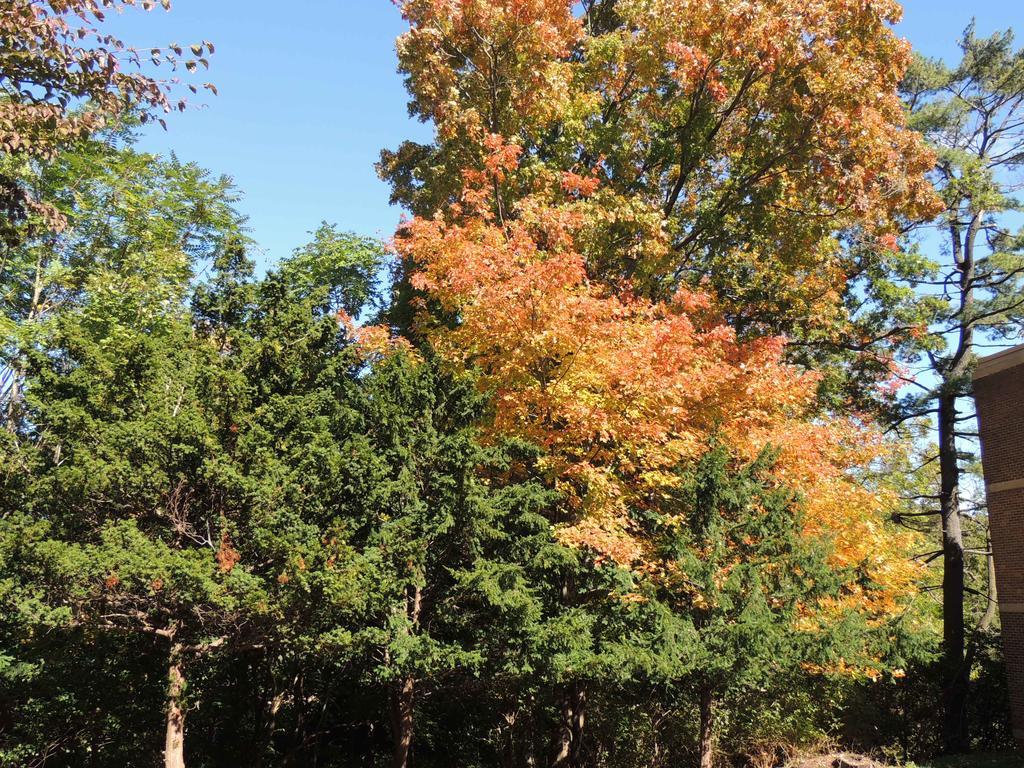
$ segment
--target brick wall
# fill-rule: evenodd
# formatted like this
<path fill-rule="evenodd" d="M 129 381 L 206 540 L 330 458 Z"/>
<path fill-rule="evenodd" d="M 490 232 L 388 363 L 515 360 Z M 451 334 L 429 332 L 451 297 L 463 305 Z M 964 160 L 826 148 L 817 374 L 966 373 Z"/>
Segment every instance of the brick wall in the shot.
<path fill-rule="evenodd" d="M 1019 746 L 1024 749 L 1024 346 L 981 360 L 975 375 L 974 388 L 978 411 L 992 544 L 995 562 L 1003 641 L 1014 720 L 1014 732 Z"/>

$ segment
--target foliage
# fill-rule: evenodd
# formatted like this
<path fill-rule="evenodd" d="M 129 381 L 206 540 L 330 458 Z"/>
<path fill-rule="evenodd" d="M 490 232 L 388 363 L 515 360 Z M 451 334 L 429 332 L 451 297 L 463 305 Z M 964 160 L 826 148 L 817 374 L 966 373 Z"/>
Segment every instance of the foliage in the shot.
<path fill-rule="evenodd" d="M 414 114 L 435 124 L 435 142 L 384 153 L 380 169 L 410 213 L 390 248 L 323 223 L 287 259 L 257 271 L 233 184 L 192 164 L 135 151 L 128 112 L 150 116 L 169 104 L 165 84 L 119 69 L 137 54 L 97 32 L 69 27 L 75 13 L 103 22 L 95 3 L 21 3 L 0 34 L 31 61 L 30 92 L 0 101 L 21 116 L 48 108 L 62 129 L 0 156 L 0 175 L 37 204 L 4 213 L 0 286 L 0 765 L 114 766 L 144 764 L 187 765 L 660 768 L 688 763 L 774 765 L 796 748 L 834 737 L 909 759 L 934 753 L 938 614 L 921 591 L 916 527 L 931 477 L 912 472 L 913 458 L 865 413 L 894 394 L 893 355 L 938 350 L 944 337 L 921 322 L 951 318 L 947 304 L 913 292 L 932 264 L 895 236 L 937 208 L 926 169 L 964 157 L 928 150 L 906 123 L 897 92 L 910 55 L 888 26 L 899 11 L 889 0 L 752 3 L 669 0 L 402 0 L 410 30 L 398 43 Z M 974 646 L 978 746 L 1001 747 L 1007 737 L 995 633 L 984 632 Z M 910 119 L 970 117 L 941 102 L 953 75 L 915 63 L 906 82 L 921 86 Z M 1007 63 L 1009 41 L 972 41 L 982 59 Z M 1003 231 L 983 272 L 1007 268 L 1012 237 Z M 5 47 L 0 74 L 15 66 Z"/>
<path fill-rule="evenodd" d="M 899 592 L 913 582 L 913 569 L 899 562 L 907 540 L 877 524 L 887 502 L 883 493 L 867 493 L 846 470 L 868 460 L 871 451 L 859 453 L 843 438 L 859 428 L 850 422 L 815 422 L 810 419 L 815 377 L 781 362 L 781 338 L 742 342 L 716 313 L 708 297 L 682 290 L 669 302 L 655 303 L 626 291 L 616 294 L 588 277 L 575 241 L 587 211 L 574 199 L 561 203 L 536 194 L 507 209 L 505 223 L 495 218 L 490 182 L 515 166 L 518 149 L 495 142 L 489 174 L 476 186 L 471 178 L 456 209 L 462 221 L 414 218 L 395 243 L 404 261 L 419 266 L 411 281 L 459 321 L 453 329 L 444 322 L 423 329 L 443 356 L 479 367 L 495 397 L 494 434 L 514 434 L 543 447 L 551 483 L 568 497 L 560 524 L 563 540 L 627 566 L 650 563 L 650 544 L 637 534 L 634 521 L 655 510 L 678 483 L 673 471 L 700 457 L 714 435 L 752 461 L 768 444 L 780 448 L 780 478 L 808 497 L 810 530 L 830 535 L 836 543 L 837 563 L 864 564 L 881 582 Z M 861 440 L 869 445 L 872 438 L 863 430 Z"/>
<path fill-rule="evenodd" d="M 902 220 L 934 214 L 938 205 L 924 176 L 933 160 L 915 133 L 907 130 L 896 88 L 911 56 L 888 25 L 900 15 L 897 3 L 796 2 L 767 4 L 665 0 L 592 0 L 578 5 L 564 0 L 509 3 L 406 1 L 400 4 L 411 29 L 399 40 L 399 59 L 411 95 L 410 112 L 437 126 L 433 144 L 407 143 L 382 155 L 379 171 L 392 183 L 393 199 L 426 219 L 460 196 L 464 171 L 482 171 L 488 161 L 487 135 L 497 135 L 522 153 L 521 163 L 496 183 L 494 204 L 498 213 L 535 189 L 539 179 L 569 172 L 564 183 L 579 190 L 590 187 L 588 233 L 577 242 L 589 276 L 613 285 L 625 280 L 639 295 L 666 301 L 683 285 L 709 293 L 742 337 L 783 334 L 801 343 L 787 351 L 792 358 L 830 370 L 820 390 L 827 407 L 879 407 L 875 385 L 892 380 L 891 357 L 919 328 L 918 316 L 892 317 L 903 310 L 888 277 L 916 268 L 894 245 Z M 879 298 L 880 311 L 866 297 Z"/>
<path fill-rule="evenodd" d="M 692 497 L 680 504 L 678 493 L 718 441 L 736 460 L 756 463 L 770 445 L 777 451 L 770 482 L 801 496 L 806 513 L 777 521 L 778 533 L 822 569 L 811 581 L 824 591 L 773 581 L 763 600 L 780 607 L 803 589 L 800 620 L 761 613 L 763 625 L 798 643 L 800 626 L 823 645 L 826 626 L 838 626 L 850 654 L 818 659 L 812 647 L 747 649 L 753 660 L 770 657 L 788 670 L 877 673 L 866 649 L 868 626 L 900 612 L 919 572 L 908 560 L 911 539 L 884 523 L 895 502 L 886 488 L 869 480 L 869 466 L 885 453 L 872 427 L 854 419 L 820 416 L 815 400 L 817 376 L 784 363 L 785 339 L 743 319 L 712 278 L 691 288 L 663 262 L 700 227 L 699 221 L 673 228 L 676 199 L 663 211 L 640 181 L 623 194 L 616 177 L 641 160 L 610 161 L 610 152 L 581 167 L 573 146 L 606 139 L 587 111 L 606 89 L 585 86 L 597 9 L 589 5 L 581 26 L 566 3 L 442 4 L 410 1 L 401 6 L 412 28 L 398 45 L 416 111 L 438 127 L 435 147 L 383 156 L 382 170 L 392 173 L 396 196 L 418 214 L 400 229 L 394 242 L 408 287 L 400 296 L 416 315 L 410 330 L 453 365 L 477 368 L 495 406 L 489 439 L 511 435 L 539 446 L 545 482 L 563 498 L 550 517 L 560 541 L 581 552 L 585 566 L 598 571 L 607 563 L 629 571 L 638 584 L 624 597 L 646 602 L 645 587 L 679 593 L 658 608 L 698 632 L 677 642 L 670 681 L 692 668 L 717 668 L 701 649 L 714 648 L 724 671 L 742 673 L 741 651 L 720 646 L 699 634 L 700 613 L 722 581 L 758 570 L 757 550 L 731 541 L 733 557 L 705 580 L 700 576 L 706 553 L 696 544 L 693 559 L 659 557 L 661 532 L 649 528 L 653 519 L 680 530 L 699 525 L 700 505 Z M 668 15 L 675 29 L 691 29 L 664 6 L 661 14 L 628 16 L 620 46 L 639 40 L 656 50 L 631 50 L 624 60 L 632 73 L 619 88 L 643 93 L 645 77 L 653 80 L 642 110 L 660 99 L 665 55 L 677 42 L 656 45 L 655 20 Z M 592 681 L 577 671 L 566 679 L 554 765 L 583 763 L 596 758 L 587 752 L 583 722 Z M 903 128 L 891 72 L 887 70 L 878 128 L 882 144 L 900 136 L 901 156 L 918 165 L 929 156 Z M 700 682 L 702 762 L 711 760 L 712 705 L 729 691 L 731 682 Z M 886 214 L 869 201 L 860 212 L 883 218 L 932 204 L 925 182 L 910 172 L 900 178 L 916 186 Z M 708 90 L 729 98 L 716 63 L 690 48 L 700 83 L 684 95 Z M 609 224 L 622 222 L 621 206 L 648 213 L 633 248 L 609 235 Z M 785 196 L 818 205 L 836 190 L 800 189 L 797 181 Z M 771 507 L 761 500 L 739 505 L 739 529 Z M 714 184 L 730 185 L 728 173 L 718 169 L 694 195 L 715 199 Z M 787 244 L 771 229 L 772 254 L 785 258 Z M 565 601 L 576 604 L 580 587 L 566 580 Z M 821 312 L 788 296 L 808 320 Z M 796 249 L 813 260 L 823 255 L 804 241 Z M 625 18 L 642 4 L 620 4 L 614 10 Z M 809 554 L 821 540 L 829 543 L 818 561 Z M 868 200 L 874 179 L 853 194 Z M 588 611 L 601 610 L 592 594 L 582 605 Z M 718 623 L 709 635 L 730 637 Z M 748 581 L 735 589 L 760 594 Z M 826 562 L 838 580 L 823 579 Z M 682 79 L 679 63 L 668 75 Z M 569 149 L 558 145 L 564 130 Z M 900 167 L 890 153 L 887 167 Z"/>
<path fill-rule="evenodd" d="M 938 222 L 939 238 L 917 232 L 920 250 L 931 255 L 929 268 L 909 283 L 925 320 L 926 331 L 904 359 L 916 381 L 903 399 L 901 420 L 934 417 L 938 440 L 933 454 L 940 474 L 925 496 L 939 503 L 917 513 L 939 517 L 943 568 L 945 743 L 953 751 L 970 746 L 967 719 L 972 660 L 994 617 L 994 572 L 984 563 L 971 563 L 970 550 L 989 551 L 983 500 L 970 490 L 972 473 L 980 486 L 973 414 L 971 377 L 979 348 L 1020 338 L 1024 325 L 1024 233 L 1014 230 L 1021 203 L 1015 197 L 1024 164 L 1024 126 L 1018 114 L 1024 102 L 1024 51 L 1015 50 L 1012 31 L 978 39 L 971 25 L 961 39 L 962 60 L 954 68 L 918 57 L 902 85 L 912 126 L 920 130 L 935 150 L 936 162 L 931 175 L 945 208 Z M 969 593 L 982 598 L 980 610 L 967 603 Z"/>
<path fill-rule="evenodd" d="M 204 54 L 213 52 L 212 43 L 191 46 L 188 57 L 176 43 L 166 49 L 156 48 L 142 52 L 98 28 L 108 13 L 121 13 L 126 7 L 139 6 L 149 11 L 156 3 L 150 0 L 12 0 L 0 16 L 0 136 L 0 152 L 46 158 L 75 139 L 86 138 L 116 119 L 138 109 L 143 116 L 185 108 L 185 101 L 173 102 L 173 83 L 148 76 L 141 71 L 142 58 L 195 72 L 199 65 L 209 66 Z M 159 0 L 165 10 L 170 8 L 170 0 Z M 133 64 L 139 71 L 128 71 Z"/>
<path fill-rule="evenodd" d="M 15 245 L 19 229 L 34 219 L 41 219 L 46 229 L 59 230 L 66 224 L 59 211 L 36 196 L 22 182 L 24 164 L 32 159 L 52 159 L 57 152 L 132 117 L 144 122 L 155 118 L 166 127 L 163 117 L 155 116 L 188 107 L 186 100 L 177 94 L 179 79 L 160 79 L 144 71 L 143 60 L 157 68 L 168 64 L 173 71 L 181 66 L 191 74 L 210 65 L 205 55 L 215 52 L 212 43 L 193 44 L 188 54 L 176 43 L 142 52 L 99 28 L 108 13 L 119 13 L 135 5 L 151 11 L 155 0 L 10 0 L 0 14 L 0 214 L 0 242 Z M 170 0 L 159 0 L 165 11 L 170 9 Z M 216 87 L 208 83 L 202 86 L 216 94 Z M 198 86 L 190 84 L 191 93 L 199 93 Z"/>

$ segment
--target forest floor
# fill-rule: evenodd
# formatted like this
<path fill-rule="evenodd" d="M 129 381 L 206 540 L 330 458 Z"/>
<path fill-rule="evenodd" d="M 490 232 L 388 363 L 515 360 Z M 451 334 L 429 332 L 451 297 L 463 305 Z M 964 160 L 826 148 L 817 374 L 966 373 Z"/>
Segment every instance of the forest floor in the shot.
<path fill-rule="evenodd" d="M 942 757 L 931 761 L 918 768 L 1024 768 L 1024 754 L 1020 751 L 1002 752 L 980 753 Z"/>
<path fill-rule="evenodd" d="M 978 753 L 941 757 L 922 763 L 906 763 L 900 768 L 1024 768 L 1024 751 Z M 893 768 L 890 764 L 865 755 L 843 752 L 806 755 L 797 757 L 786 768 Z"/>

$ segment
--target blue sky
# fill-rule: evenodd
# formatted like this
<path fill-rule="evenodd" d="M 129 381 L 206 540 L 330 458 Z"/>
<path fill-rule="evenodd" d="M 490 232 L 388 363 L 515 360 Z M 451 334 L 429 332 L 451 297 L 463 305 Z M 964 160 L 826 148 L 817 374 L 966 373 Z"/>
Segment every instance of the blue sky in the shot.
<path fill-rule="evenodd" d="M 139 47 L 210 40 L 217 47 L 207 78 L 217 84 L 219 96 L 202 98 L 204 106 L 170 118 L 168 132 L 154 127 L 143 136 L 142 148 L 157 152 L 176 151 L 183 160 L 194 160 L 217 173 L 232 175 L 245 196 L 240 208 L 249 216 L 252 233 L 263 250 L 262 262 L 277 260 L 307 240 L 307 234 L 324 219 L 361 234 L 388 238 L 401 212 L 388 205 L 388 188 L 376 178 L 373 166 L 382 147 L 393 147 L 406 138 L 428 138 L 430 129 L 408 118 L 404 90 L 395 66 L 394 39 L 402 30 L 402 18 L 389 0 L 176 0 L 172 12 L 130 12 L 112 20 L 111 29 Z M 957 0 L 908 0 L 899 32 L 927 55 L 955 59 L 957 36 L 974 15 L 981 34 L 1014 26 L 1024 38 L 1024 4 L 1018 0 L 978 0 L 974 5 Z"/>

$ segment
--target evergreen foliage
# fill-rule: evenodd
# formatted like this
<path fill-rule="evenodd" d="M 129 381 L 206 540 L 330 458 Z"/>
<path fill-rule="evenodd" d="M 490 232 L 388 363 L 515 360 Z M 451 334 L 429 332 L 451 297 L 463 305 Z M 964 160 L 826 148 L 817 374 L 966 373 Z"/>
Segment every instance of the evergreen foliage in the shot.
<path fill-rule="evenodd" d="M 59 18 L 136 4 L 114 0 L 38 4 L 20 0 L 0 39 L 19 40 L 44 5 L 31 48 L 45 108 L 64 127 L 54 141 L 42 141 L 29 97 L 0 89 L 0 107 L 31 127 L 32 146 L 0 124 L 0 637 L 0 768 L 194 767 L 637 768 L 775 764 L 826 739 L 916 760 L 943 748 L 933 712 L 945 686 L 937 613 L 915 590 L 921 571 L 904 556 L 916 540 L 894 526 L 921 510 L 893 499 L 929 490 L 905 451 L 873 431 L 864 412 L 895 404 L 881 389 L 896 355 L 929 354 L 946 388 L 906 404 L 913 420 L 938 396 L 963 399 L 972 346 L 946 358 L 947 322 L 1003 339 L 1020 327 L 1020 241 L 1000 218 L 1020 206 L 998 182 L 1022 160 L 1015 142 L 986 157 L 956 144 L 978 112 L 942 95 L 966 83 L 1012 118 L 1020 99 L 1020 59 L 1009 36 L 965 40 L 966 62 L 954 71 L 920 60 L 908 72 L 912 125 L 905 124 L 895 89 L 909 53 L 885 25 L 898 13 L 894 1 L 749 4 L 655 0 L 400 1 L 410 27 L 398 50 L 416 114 L 436 122 L 436 141 L 383 154 L 381 170 L 412 214 L 392 248 L 323 223 L 288 257 L 259 271 L 233 183 L 190 163 L 137 151 L 132 124 L 166 101 L 164 83 L 96 74 L 70 94 L 97 99 L 77 117 L 60 94 L 76 83 L 59 56 L 90 62 L 103 51 L 75 48 Z M 936 145 L 948 226 L 988 234 L 988 249 L 972 266 L 973 310 L 911 290 L 934 266 L 892 245 L 905 220 L 927 217 L 936 203 L 923 171 L 932 160 L 915 127 Z M 976 745 L 996 749 L 1011 740 L 995 633 L 978 633 L 968 650 L 979 671 L 967 716 Z M 0 52 L 0 81 L 14 65 Z"/>

